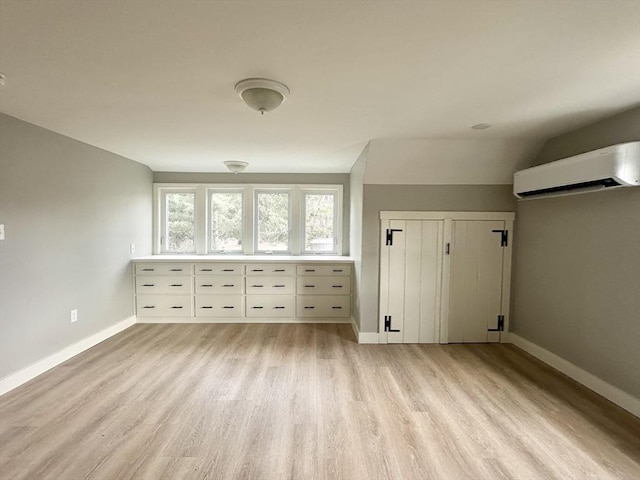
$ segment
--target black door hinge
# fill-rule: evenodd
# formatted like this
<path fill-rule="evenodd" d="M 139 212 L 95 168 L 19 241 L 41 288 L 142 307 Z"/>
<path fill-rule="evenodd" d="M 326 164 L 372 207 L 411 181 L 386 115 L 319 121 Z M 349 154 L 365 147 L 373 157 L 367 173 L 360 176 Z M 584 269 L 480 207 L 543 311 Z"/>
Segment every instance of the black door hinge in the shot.
<path fill-rule="evenodd" d="M 498 315 L 497 318 L 497 328 L 489 329 L 486 330 L 488 331 L 496 331 L 500 332 L 504 331 L 504 315 Z"/>
<path fill-rule="evenodd" d="M 384 331 L 387 332 L 400 332 L 400 330 L 398 329 L 392 329 L 391 326 L 391 316 L 389 315 L 385 315 L 384 320 Z"/>
<path fill-rule="evenodd" d="M 501 235 L 501 246 L 504 247 L 508 246 L 508 230 L 492 230 L 493 233 L 500 233 Z"/>
<path fill-rule="evenodd" d="M 400 229 L 386 229 L 386 245 L 389 246 L 393 245 L 393 233 L 396 232 L 401 232 L 404 230 Z"/>

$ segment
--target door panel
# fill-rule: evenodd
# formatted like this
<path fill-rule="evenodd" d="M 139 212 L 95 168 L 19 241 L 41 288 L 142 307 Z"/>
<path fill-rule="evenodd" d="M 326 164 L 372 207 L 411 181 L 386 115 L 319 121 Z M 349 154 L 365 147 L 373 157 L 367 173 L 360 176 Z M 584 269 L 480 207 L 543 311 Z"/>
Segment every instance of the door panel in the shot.
<path fill-rule="evenodd" d="M 383 237 L 386 237 L 386 228 L 395 229 L 392 245 L 383 244 L 381 264 L 381 316 L 389 315 L 391 319 L 390 329 L 399 331 L 387 331 L 387 343 L 429 343 L 438 342 L 441 274 L 443 221 L 402 220 L 390 220 L 383 224 Z"/>
<path fill-rule="evenodd" d="M 438 343 L 439 341 L 442 269 L 443 237 L 443 221 L 422 221 L 422 245 L 420 281 L 420 318 L 419 343 Z"/>
<path fill-rule="evenodd" d="M 504 221 L 481 221 L 455 220 L 453 224 L 451 252 L 451 268 L 448 335 L 448 342 L 496 342 L 500 340 L 500 332 L 489 332 L 488 329 L 497 328 L 497 316 L 501 314 L 503 259 L 504 249 L 501 245 L 501 235 L 491 230 L 502 230 L 506 227 Z"/>

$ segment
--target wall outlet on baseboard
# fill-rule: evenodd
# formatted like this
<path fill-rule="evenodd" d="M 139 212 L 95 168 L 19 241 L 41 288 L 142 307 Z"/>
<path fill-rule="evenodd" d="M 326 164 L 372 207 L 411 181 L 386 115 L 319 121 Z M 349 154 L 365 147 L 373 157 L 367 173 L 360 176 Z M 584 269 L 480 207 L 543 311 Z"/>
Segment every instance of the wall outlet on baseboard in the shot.
<path fill-rule="evenodd" d="M 78 310 L 76 309 L 74 309 L 70 311 L 70 320 L 72 324 L 78 320 Z"/>
<path fill-rule="evenodd" d="M 5 235 L 4 224 L 0 224 L 0 240 L 4 240 L 5 239 Z"/>

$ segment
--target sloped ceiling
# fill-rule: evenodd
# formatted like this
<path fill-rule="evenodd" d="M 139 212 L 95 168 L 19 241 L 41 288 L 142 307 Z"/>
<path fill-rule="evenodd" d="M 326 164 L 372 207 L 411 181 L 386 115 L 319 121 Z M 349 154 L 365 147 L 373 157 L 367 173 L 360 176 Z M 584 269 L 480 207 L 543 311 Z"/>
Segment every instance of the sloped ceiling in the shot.
<path fill-rule="evenodd" d="M 539 141 L 633 106 L 640 100 L 640 2 L 620 0 L 408 1 L 232 1 L 147 1 L 118 2 L 0 0 L 0 72 L 7 75 L 6 85 L 0 89 L 0 111 L 146 164 L 156 171 L 224 171 L 223 160 L 246 160 L 252 172 L 347 172 L 368 140 L 393 141 L 378 148 L 394 147 L 409 153 L 427 138 L 429 149 L 441 150 L 438 141 L 460 141 L 451 158 L 487 163 L 487 169 L 494 169 L 492 155 L 506 144 L 508 156 L 498 161 L 516 164 Z M 292 96 L 277 110 L 262 117 L 244 105 L 232 88 L 239 79 L 255 76 L 273 78 L 289 85 Z M 455 174 L 444 170 L 460 168 L 459 162 L 437 164 L 440 179 Z M 470 125 L 488 121 L 494 128 L 482 131 L 471 130 Z M 512 147 L 520 141 L 525 148 Z"/>

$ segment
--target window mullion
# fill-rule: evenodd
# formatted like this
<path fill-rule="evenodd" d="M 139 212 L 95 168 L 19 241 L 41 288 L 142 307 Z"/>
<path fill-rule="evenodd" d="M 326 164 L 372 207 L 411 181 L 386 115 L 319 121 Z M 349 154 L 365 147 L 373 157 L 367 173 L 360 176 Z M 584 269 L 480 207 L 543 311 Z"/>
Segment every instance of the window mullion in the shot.
<path fill-rule="evenodd" d="M 243 209 L 244 214 L 243 223 L 243 233 L 242 235 L 243 253 L 247 255 L 251 255 L 255 253 L 255 248 L 254 241 L 256 229 L 256 222 L 254 218 L 255 190 L 253 186 L 247 185 L 244 189 L 243 202 L 244 200 Z"/>
<path fill-rule="evenodd" d="M 304 223 L 302 217 L 303 213 L 302 204 L 301 206 L 304 197 L 301 194 L 300 188 L 295 187 L 291 189 L 290 226 L 290 243 L 289 247 L 292 255 L 299 255 L 303 249 L 301 244 L 303 237 L 301 228 L 302 230 Z"/>

